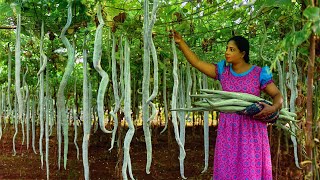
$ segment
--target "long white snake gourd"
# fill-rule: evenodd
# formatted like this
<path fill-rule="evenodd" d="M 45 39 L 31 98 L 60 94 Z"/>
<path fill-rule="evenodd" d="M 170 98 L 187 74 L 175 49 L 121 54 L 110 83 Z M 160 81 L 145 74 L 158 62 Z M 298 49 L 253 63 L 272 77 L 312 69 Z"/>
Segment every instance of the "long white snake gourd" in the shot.
<path fill-rule="evenodd" d="M 178 74 L 177 75 L 178 67 L 177 53 L 176 51 L 175 42 L 173 38 L 171 44 L 172 45 L 173 59 L 173 76 L 174 84 L 173 88 L 171 105 L 171 109 L 176 109 L 177 107 L 177 100 L 179 83 Z M 185 150 L 183 145 L 181 141 L 180 141 L 178 124 L 177 121 L 177 113 L 176 111 L 172 111 L 172 123 L 174 128 L 175 138 L 179 146 L 180 150 L 180 154 L 179 159 L 184 159 L 186 154 L 185 155 Z"/>
<path fill-rule="evenodd" d="M 77 143 L 78 129 L 77 131 L 78 123 L 77 114 L 76 110 L 77 112 L 76 106 L 76 102 L 75 102 L 77 98 L 76 97 L 77 93 L 76 95 L 76 80 L 75 78 L 74 89 L 74 96 L 73 111 L 73 118 L 74 134 L 74 141 L 73 141 L 75 145 L 77 154 L 77 158 L 79 161 L 79 148 Z"/>
<path fill-rule="evenodd" d="M 90 110 L 90 106 L 89 89 L 88 90 L 89 84 L 88 79 L 87 60 L 87 55 L 86 40 L 87 30 L 86 33 L 84 37 L 83 47 L 83 132 L 82 151 L 82 159 L 83 163 L 85 180 L 89 180 L 89 169 L 88 150 L 88 144 L 90 136 L 91 121 Z"/>
<path fill-rule="evenodd" d="M 167 99 L 167 92 L 166 77 L 166 66 L 164 62 L 163 75 L 163 93 L 162 91 L 163 95 L 164 106 L 165 120 L 165 125 L 164 129 L 159 133 L 161 134 L 165 132 L 167 128 L 168 124 L 168 114 Z"/>
<path fill-rule="evenodd" d="M 27 149 L 29 149 L 29 142 L 30 138 L 29 140 L 30 124 L 30 98 L 29 87 L 24 77 L 24 81 L 26 92 L 26 99 L 25 97 L 26 105 L 26 113 L 25 117 L 26 129 L 26 139 Z M 28 71 L 28 66 L 26 66 L 26 75 Z"/>
<path fill-rule="evenodd" d="M 132 140 L 135 131 L 132 119 L 131 118 L 131 90 L 130 69 L 130 51 L 129 44 L 127 38 L 125 40 L 125 55 L 124 60 L 125 58 L 124 65 L 124 83 L 125 87 L 124 92 L 124 114 L 129 128 L 127 132 L 124 140 L 124 144 L 123 148 L 124 154 L 122 170 L 122 174 L 124 179 L 127 179 L 127 175 L 126 172 L 128 167 L 128 169 L 130 178 L 134 180 L 133 174 L 132 176 L 131 160 L 129 152 L 130 148 L 130 144 Z"/>
<path fill-rule="evenodd" d="M 6 112 L 7 114 L 6 109 L 6 93 L 4 89 L 6 87 L 1 87 L 3 88 L 2 95 L 2 103 L 1 104 L 2 108 L 2 112 L 3 118 L 6 117 Z M 5 120 L 4 118 L 3 123 L 5 123 L 6 119 Z M 4 128 L 3 129 L 4 131 Z"/>
<path fill-rule="evenodd" d="M 290 112 L 295 113 L 295 103 L 297 96 L 297 79 L 298 75 L 296 66 L 295 61 L 296 63 L 296 48 L 293 48 L 293 50 L 289 49 L 289 59 L 288 57 L 289 65 L 289 83 L 288 88 L 289 88 L 291 93 L 290 100 Z M 293 143 L 294 147 L 294 151 L 295 165 L 300 169 L 301 169 L 298 159 L 298 152 L 297 141 L 295 136 L 291 135 L 291 140 Z M 293 123 L 293 122 L 290 121 L 290 127 L 293 133 L 296 134 L 296 129 Z"/>
<path fill-rule="evenodd" d="M 20 46 L 21 40 L 20 36 L 21 32 L 21 15 L 19 12 L 17 15 L 16 40 L 15 51 L 15 87 L 16 95 L 18 106 L 18 116 L 15 120 L 15 125 L 19 123 L 18 122 L 22 120 L 23 112 L 23 100 L 21 90 L 20 72 L 21 70 L 21 53 L 20 55 L 21 49 L 21 44 Z M 16 127 L 16 131 L 13 138 L 13 144 L 15 143 L 15 139 L 18 132 L 18 130 Z M 14 153 L 14 155 L 16 155 L 15 146 L 13 147 Z"/>
<path fill-rule="evenodd" d="M 180 92 L 178 93 L 177 100 L 179 103 L 179 105 L 182 109 L 185 105 L 185 88 L 184 79 L 185 75 L 184 74 L 184 70 L 183 66 L 181 66 L 180 71 L 180 77 L 178 77 L 180 81 L 179 82 L 179 90 Z M 185 142 L 185 127 L 186 123 L 185 116 L 185 112 L 180 111 L 179 113 L 178 111 L 178 117 L 179 121 L 180 129 L 179 135 L 181 143 L 183 146 L 184 148 Z M 180 165 L 180 174 L 183 179 L 187 179 L 186 178 L 184 174 L 184 158 L 182 158 L 184 153 L 185 153 L 184 149 L 180 148 L 179 151 L 180 155 L 179 159 Z"/>
<path fill-rule="evenodd" d="M 4 92 L 3 91 L 4 87 L 2 85 L 1 89 L 0 102 L 1 102 L 0 113 L 0 141 L 2 138 L 2 133 L 3 135 L 2 128 L 2 121 L 3 109 L 4 105 L 3 104 Z"/>
<path fill-rule="evenodd" d="M 104 97 L 107 86 L 109 82 L 109 77 L 107 73 L 103 70 L 100 63 L 101 63 L 102 49 L 102 36 L 104 23 L 103 18 L 101 12 L 101 5 L 99 2 L 97 5 L 97 15 L 99 22 L 99 24 L 96 30 L 95 37 L 94 46 L 93 59 L 93 63 L 94 67 L 98 73 L 99 73 L 102 78 L 99 86 L 97 98 L 97 108 L 99 121 L 100 129 L 105 133 L 112 133 L 112 131 L 110 131 L 105 128 L 104 117 Z"/>
<path fill-rule="evenodd" d="M 117 72 L 116 64 L 115 49 L 116 47 L 115 36 L 116 35 L 112 34 L 113 41 L 112 46 L 112 76 L 113 90 L 115 102 L 115 106 L 114 108 L 110 113 L 110 114 L 113 118 L 114 122 L 114 127 L 112 131 L 112 132 L 111 146 L 109 150 L 110 152 L 113 148 L 115 140 L 115 136 L 117 131 L 118 123 L 117 113 L 120 107 L 120 100 L 118 90 Z M 120 43 L 122 43 L 121 41 Z"/>
<path fill-rule="evenodd" d="M 2 139 L 3 131 L 2 127 L 3 121 L 2 117 L 3 119 L 5 112 L 5 101 L 6 97 L 4 89 L 4 86 L 2 86 L 1 91 L 1 99 L 0 103 L 1 101 L 1 105 L 0 120 L 0 140 Z"/>
<path fill-rule="evenodd" d="M 192 80 L 192 78 L 190 69 L 190 65 L 191 64 L 187 63 L 186 68 L 186 76 L 187 80 L 186 78 L 187 83 L 186 96 L 186 104 L 187 108 L 190 108 L 191 106 L 191 96 L 190 98 L 193 83 Z M 191 112 L 188 112 L 186 119 L 187 120 L 191 119 L 190 118 Z"/>
<path fill-rule="evenodd" d="M 146 173 L 150 175 L 150 170 L 152 159 L 152 146 L 151 142 L 150 123 L 150 119 L 155 116 L 156 111 L 154 106 L 152 102 L 151 102 L 154 97 L 153 98 L 155 92 L 156 94 L 157 88 L 154 89 L 156 90 L 149 98 L 150 74 L 150 50 L 152 51 L 153 57 L 154 58 L 156 58 L 156 55 L 154 47 L 152 47 L 153 43 L 151 40 L 152 40 L 152 29 L 156 20 L 156 14 L 158 7 L 158 1 L 156 0 L 153 1 L 153 7 L 151 15 L 151 19 L 149 22 L 149 0 L 144 0 L 144 33 L 143 37 L 144 41 L 144 48 L 143 65 L 143 69 L 142 98 L 142 106 L 143 112 L 142 116 L 143 122 L 143 127 L 145 138 L 147 152 L 147 156 Z M 153 113 L 149 119 L 149 105 L 151 105 L 152 109 L 153 109 Z M 157 71 L 155 75 L 157 76 Z M 157 64 L 154 65 L 157 66 Z M 154 85 L 157 86 L 157 84 Z"/>
<path fill-rule="evenodd" d="M 154 119 L 157 113 L 157 111 L 154 103 L 152 103 L 152 100 L 157 96 L 158 92 L 158 63 L 156 50 L 153 41 L 151 37 L 153 37 L 150 35 L 149 43 L 150 46 L 150 50 L 152 54 L 153 63 L 154 67 L 154 88 L 152 93 L 150 97 L 148 98 L 147 103 L 148 104 L 152 107 L 152 115 L 150 117 L 148 122 Z"/>
<path fill-rule="evenodd" d="M 46 113 L 45 130 L 45 144 L 46 142 L 45 158 L 46 166 L 47 180 L 49 180 L 50 171 L 49 170 L 49 102 L 50 98 L 49 91 L 49 72 L 47 69 L 46 74 L 46 90 L 45 107 Z"/>
<path fill-rule="evenodd" d="M 54 101 L 52 97 L 50 97 L 49 106 L 49 110 L 50 116 L 49 114 L 50 119 L 49 124 L 49 136 L 52 136 L 53 131 L 53 127 L 55 124 L 55 118 L 54 120 L 55 113 L 53 105 L 54 107 Z"/>
<path fill-rule="evenodd" d="M 17 100 L 17 95 L 15 95 L 14 104 L 14 126 L 15 132 L 13 138 L 13 156 L 17 155 L 16 154 L 15 143 L 15 141 L 18 131 L 18 120 L 17 105 L 18 107 Z"/>
<path fill-rule="evenodd" d="M 144 32 L 143 36 L 144 40 L 144 46 L 143 67 L 143 71 L 142 92 L 142 109 L 143 129 L 145 138 L 147 153 L 147 158 L 146 173 L 148 174 L 150 173 L 150 169 L 152 158 L 152 148 L 150 130 L 150 126 L 148 122 L 149 120 L 149 108 L 147 102 L 148 97 L 149 99 L 149 87 L 150 81 L 149 83 L 150 75 L 150 54 L 148 46 L 148 35 L 149 15 L 149 2 L 148 0 L 144 0 Z"/>
<path fill-rule="evenodd" d="M 23 94 L 23 106 L 24 106 L 26 105 L 29 94 L 29 91 L 27 89 L 26 78 L 28 71 L 28 67 L 26 64 L 26 70 L 23 76 L 23 88 L 22 88 L 24 93 Z M 24 145 L 25 139 L 25 128 L 26 120 L 25 122 L 26 114 L 27 113 L 23 112 L 23 116 L 21 120 L 22 134 L 22 145 Z M 27 107 L 25 107 L 23 107 L 25 108 Z"/>
<path fill-rule="evenodd" d="M 7 113 L 7 117 L 6 119 L 9 119 L 11 115 L 12 111 L 11 96 L 11 77 L 12 65 L 11 54 L 10 43 L 8 43 L 8 80 L 7 97 L 7 102 L 8 108 Z M 6 128 L 7 122 L 5 119 L 4 126 L 4 131 Z"/>
<path fill-rule="evenodd" d="M 36 155 L 37 154 L 35 144 L 35 133 L 36 129 L 35 124 L 36 108 L 36 102 L 35 98 L 36 99 L 34 95 L 31 102 L 32 107 L 31 116 L 31 120 L 32 136 L 32 145 L 33 151 Z"/>
<path fill-rule="evenodd" d="M 206 172 L 208 168 L 209 152 L 209 113 L 208 111 L 204 111 L 204 144 L 205 160 L 205 165 L 203 171 L 200 173 L 202 173 Z M 203 81 L 203 87 L 204 89 L 208 89 L 207 76 L 206 77 L 203 73 L 202 77 Z"/>
<path fill-rule="evenodd" d="M 46 67 L 44 63 L 46 57 L 44 54 L 43 50 L 44 32 L 44 22 L 42 19 L 41 29 L 41 33 L 40 50 L 40 69 L 37 74 L 37 75 L 41 77 L 39 79 L 40 83 L 39 100 L 40 116 L 39 114 L 40 126 L 40 131 L 39 146 L 39 150 L 41 163 L 41 167 L 43 170 L 43 147 L 42 142 L 43 144 L 44 128 L 44 71 Z"/>
<path fill-rule="evenodd" d="M 68 146 L 68 120 L 66 116 L 65 107 L 65 98 L 64 91 L 67 84 L 67 82 L 73 70 L 74 66 L 74 49 L 65 35 L 66 30 L 68 29 L 71 23 L 72 19 L 72 1 L 69 1 L 68 10 L 68 16 L 66 25 L 64 27 L 61 32 L 61 39 L 64 45 L 66 46 L 68 54 L 68 60 L 67 65 L 58 89 L 57 98 L 58 119 L 57 123 L 58 121 L 57 127 L 61 126 L 61 121 L 63 121 L 63 126 L 64 146 L 64 168 L 66 169 L 67 162 Z M 59 169 L 60 167 L 61 145 L 61 137 L 57 139 L 59 140 L 60 138 L 59 144 L 58 165 Z M 58 132 L 58 137 L 61 132 L 62 131 Z"/>

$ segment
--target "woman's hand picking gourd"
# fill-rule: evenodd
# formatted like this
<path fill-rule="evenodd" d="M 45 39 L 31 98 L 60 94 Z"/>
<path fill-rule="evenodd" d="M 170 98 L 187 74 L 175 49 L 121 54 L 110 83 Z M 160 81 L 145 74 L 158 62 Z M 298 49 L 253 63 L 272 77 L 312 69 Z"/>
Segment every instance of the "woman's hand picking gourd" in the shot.
<path fill-rule="evenodd" d="M 181 35 L 177 32 L 174 30 L 170 30 L 169 38 L 170 36 L 170 38 L 174 38 L 176 44 L 177 43 L 178 45 L 182 40 L 183 42 L 183 39 Z"/>

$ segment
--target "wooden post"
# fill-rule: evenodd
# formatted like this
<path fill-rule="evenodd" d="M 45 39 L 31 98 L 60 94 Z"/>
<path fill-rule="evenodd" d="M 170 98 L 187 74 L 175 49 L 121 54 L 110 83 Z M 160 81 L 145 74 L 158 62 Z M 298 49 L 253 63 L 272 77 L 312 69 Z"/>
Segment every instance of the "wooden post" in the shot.
<path fill-rule="evenodd" d="M 314 145 L 313 140 L 312 126 L 313 118 L 313 111 L 312 113 L 313 105 L 313 85 L 314 73 L 315 53 L 315 37 L 314 33 L 312 33 L 310 39 L 310 51 L 308 68 L 307 81 L 307 106 L 306 127 L 306 149 L 307 155 L 312 162 L 313 156 L 313 150 L 312 150 Z M 311 179 L 313 179 L 313 164 L 311 163 L 306 165 L 306 172 L 307 176 Z"/>

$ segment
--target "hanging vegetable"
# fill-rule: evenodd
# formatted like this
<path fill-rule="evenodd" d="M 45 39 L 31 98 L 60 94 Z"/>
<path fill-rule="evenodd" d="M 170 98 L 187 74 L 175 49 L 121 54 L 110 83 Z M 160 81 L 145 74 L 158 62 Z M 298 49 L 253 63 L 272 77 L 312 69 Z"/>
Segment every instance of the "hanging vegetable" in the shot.
<path fill-rule="evenodd" d="M 193 83 L 192 80 L 192 78 L 190 70 L 190 65 L 191 64 L 187 63 L 186 68 L 186 76 L 187 80 L 186 78 L 187 83 L 186 94 L 186 105 L 187 109 L 189 107 L 191 107 L 191 96 L 190 98 Z M 189 120 L 191 113 L 192 112 L 188 112 L 188 114 L 186 120 Z"/>
<path fill-rule="evenodd" d="M 164 105 L 165 121 L 165 125 L 164 129 L 160 132 L 160 134 L 164 133 L 167 128 L 168 124 L 168 114 L 167 99 L 167 92 L 166 77 L 166 66 L 164 62 L 163 75 L 163 92 L 162 90 L 163 96 Z"/>
<path fill-rule="evenodd" d="M 177 98 L 177 100 L 179 103 L 180 108 L 184 108 L 185 106 L 185 86 L 184 81 L 185 77 L 184 68 L 182 65 L 180 68 L 180 77 L 177 78 L 181 81 L 179 81 L 179 92 Z M 179 131 L 180 129 L 179 135 L 182 146 L 183 144 L 183 150 L 181 147 L 179 150 L 180 156 L 184 154 L 185 153 L 184 149 L 185 143 L 185 127 L 186 123 L 185 114 L 187 114 L 183 111 L 179 111 L 181 112 L 178 112 L 178 116 L 180 128 Z M 183 179 L 187 179 L 186 178 L 184 174 L 184 158 L 179 158 L 180 166 L 180 174 Z"/>
<path fill-rule="evenodd" d="M 11 54 L 10 43 L 8 43 L 8 81 L 7 98 L 7 106 L 8 104 L 7 117 L 5 118 L 5 122 L 4 129 L 6 129 L 7 121 L 6 119 L 10 119 L 12 109 L 11 100 L 11 77 L 12 65 Z"/>
<path fill-rule="evenodd" d="M 75 78 L 74 89 L 74 98 L 73 111 L 72 109 L 73 114 L 73 118 L 74 134 L 74 141 L 73 141 L 75 145 L 77 153 L 77 158 L 79 161 L 79 148 L 77 143 L 78 129 L 77 131 L 78 122 L 76 110 L 77 110 L 76 105 L 76 99 L 77 101 L 76 94 L 76 80 Z"/>
<path fill-rule="evenodd" d="M 117 70 L 116 66 L 115 49 L 116 47 L 115 36 L 116 35 L 112 34 L 113 41 L 112 48 L 112 80 L 114 97 L 115 101 L 115 105 L 114 109 L 110 112 L 110 114 L 113 118 L 114 122 L 114 127 L 112 131 L 112 135 L 111 146 L 109 150 L 110 151 L 112 150 L 114 145 L 116 132 L 117 132 L 118 123 L 117 112 L 119 111 L 120 107 L 120 100 L 118 90 Z M 120 42 L 122 45 L 122 40 Z"/>
<path fill-rule="evenodd" d="M 209 154 L 209 113 L 208 111 L 204 111 L 204 145 L 205 161 L 205 165 L 203 171 L 200 173 L 202 173 L 206 172 L 208 168 Z M 207 75 L 206 77 L 203 73 L 202 75 L 203 83 L 203 88 L 207 89 L 208 88 Z"/>
<path fill-rule="evenodd" d="M 64 45 L 66 46 L 68 54 L 68 60 L 66 68 L 61 81 L 59 87 L 57 95 L 57 108 L 58 112 L 57 123 L 58 136 L 59 143 L 58 165 L 59 169 L 60 169 L 61 144 L 61 136 L 60 136 L 61 131 L 60 126 L 61 128 L 61 121 L 63 121 L 63 125 L 64 147 L 64 168 L 66 169 L 67 162 L 68 146 L 68 120 L 66 116 L 65 107 L 65 98 L 64 91 L 67 84 L 69 78 L 73 70 L 74 66 L 74 49 L 67 38 L 65 37 L 65 33 L 69 27 L 71 23 L 72 19 L 72 1 L 69 1 L 68 8 L 68 17 L 67 22 L 61 33 L 61 39 Z"/>
<path fill-rule="evenodd" d="M 45 139 L 46 147 L 45 156 L 46 168 L 47 180 L 49 180 L 50 171 L 49 170 L 49 104 L 50 100 L 49 89 L 49 72 L 47 69 L 46 74 L 46 90 L 45 107 L 46 113 L 45 130 Z"/>
<path fill-rule="evenodd" d="M 17 155 L 16 154 L 15 143 L 15 141 L 18 131 L 18 118 L 17 105 L 18 107 L 17 100 L 17 96 L 16 94 L 14 101 L 14 126 L 15 132 L 13 138 L 13 156 Z"/>
<path fill-rule="evenodd" d="M 152 93 L 150 97 L 148 98 L 147 103 L 148 104 L 152 107 L 152 113 L 151 117 L 150 117 L 148 122 L 154 119 L 156 115 L 156 108 L 154 103 L 152 103 L 152 100 L 157 96 L 158 92 L 158 63 L 156 50 L 152 39 L 152 35 L 150 35 L 149 43 L 150 47 L 150 50 L 152 54 L 153 63 L 154 67 L 154 78 L 153 76 L 154 82 L 154 88 Z"/>
<path fill-rule="evenodd" d="M 27 92 L 26 85 L 27 87 L 26 82 L 26 76 L 28 72 L 28 66 L 26 66 L 26 72 L 24 73 L 22 82 L 23 86 L 22 91 L 23 89 L 22 93 L 23 91 L 23 102 L 24 106 L 26 105 L 29 94 L 29 92 Z M 21 120 L 22 136 L 22 145 L 24 145 L 25 139 L 25 122 L 26 114 L 24 113 L 22 118 Z"/>
<path fill-rule="evenodd" d="M 25 80 L 25 76 L 24 79 L 24 86 L 26 90 L 26 99 L 25 97 L 26 105 L 26 111 L 25 120 L 26 126 L 27 130 L 26 128 L 26 133 L 27 149 L 29 149 L 29 138 L 30 134 L 29 136 L 30 128 L 30 98 L 29 87 L 26 81 Z M 27 74 L 28 70 L 28 66 L 26 66 L 26 73 L 24 74 Z"/>
<path fill-rule="evenodd" d="M 35 124 L 36 108 L 36 99 L 35 95 L 32 99 L 32 103 L 31 101 L 32 107 L 31 117 L 32 125 L 31 123 L 32 127 L 32 147 L 35 154 L 37 154 L 35 146 L 35 133 L 36 129 Z"/>
<path fill-rule="evenodd" d="M 134 179 L 132 172 L 131 164 L 131 160 L 129 152 L 130 150 L 130 144 L 132 140 L 135 131 L 132 119 L 131 118 L 131 94 L 130 65 L 130 50 L 127 38 L 125 40 L 125 55 L 124 60 L 125 58 L 124 65 L 124 72 L 126 72 L 124 75 L 124 82 L 125 86 L 124 97 L 124 110 L 125 118 L 128 124 L 129 129 L 126 134 L 124 141 L 124 145 L 123 148 L 124 154 L 122 170 L 122 174 L 124 179 L 127 179 L 127 175 L 126 172 L 128 167 L 129 174 L 131 179 Z"/>
<path fill-rule="evenodd" d="M 152 149 L 150 129 L 150 120 L 154 117 L 156 112 L 154 104 L 151 101 L 155 96 L 157 92 L 157 83 L 156 85 L 158 79 L 155 79 L 155 86 L 153 94 L 149 97 L 150 75 L 150 49 L 151 49 L 153 56 L 155 62 L 156 55 L 152 40 L 152 31 L 154 24 L 156 20 L 156 14 L 158 7 L 158 1 L 156 0 L 153 1 L 153 7 L 151 15 L 151 19 L 149 22 L 149 0 L 144 0 L 144 33 L 143 37 L 144 41 L 144 50 L 143 65 L 143 69 L 142 100 L 142 109 L 143 113 L 142 115 L 143 123 L 143 127 L 145 138 L 147 152 L 147 156 L 146 173 L 150 175 L 150 170 L 152 159 Z M 149 119 L 149 104 L 152 108 L 152 114 Z M 157 68 L 155 74 L 153 74 L 157 77 Z M 157 67 L 157 63 L 153 63 Z"/>
<path fill-rule="evenodd" d="M 40 112 L 40 130 L 39 147 L 39 151 L 41 159 L 41 167 L 43 170 L 43 147 L 42 142 L 43 144 L 44 128 L 44 106 L 44 71 L 46 66 L 43 66 L 46 58 L 43 51 L 44 32 L 44 22 L 42 19 L 41 32 L 40 51 L 40 69 L 37 75 L 41 77 L 39 78 L 40 84 L 39 104 Z"/>
<path fill-rule="evenodd" d="M 99 21 L 99 25 L 96 30 L 94 45 L 93 59 L 93 63 L 94 67 L 98 73 L 99 73 L 102 78 L 99 86 L 97 98 L 97 108 L 99 121 L 100 127 L 101 130 L 106 133 L 112 133 L 112 131 L 110 131 L 105 128 L 104 115 L 104 97 L 107 86 L 109 82 L 109 77 L 107 73 L 102 69 L 101 65 L 102 45 L 102 36 L 104 23 L 101 11 L 101 3 L 97 3 L 97 16 Z"/>
<path fill-rule="evenodd" d="M 178 74 L 178 65 L 177 54 L 174 39 L 172 39 L 171 46 L 172 44 L 173 60 L 173 76 L 174 84 L 173 88 L 171 105 L 171 109 L 176 109 L 177 107 L 177 100 L 179 83 Z M 184 146 L 181 141 L 179 135 L 179 131 L 177 119 L 177 113 L 176 111 L 172 111 L 172 123 L 174 127 L 175 138 L 180 148 L 180 154 L 179 159 L 184 159 L 185 157 L 185 151 Z M 181 176 L 185 179 L 186 178 L 182 176 L 183 175 L 181 172 L 184 172 L 180 165 L 180 172 Z"/>
<path fill-rule="evenodd" d="M 4 90 L 3 92 L 4 87 L 2 85 L 0 99 L 1 104 L 0 111 L 0 141 L 2 138 L 2 133 L 3 135 L 2 128 L 2 124 L 3 110 L 4 106 L 3 101 L 4 103 L 3 98 L 5 98 L 4 95 Z"/>
<path fill-rule="evenodd" d="M 296 49 L 294 46 L 292 50 L 290 47 L 288 56 L 289 68 L 289 77 L 288 88 L 289 88 L 291 93 L 290 96 L 290 112 L 295 113 L 295 105 L 296 99 L 298 95 L 297 84 L 298 75 L 296 66 L 295 61 L 296 63 Z M 290 135 L 292 143 L 293 141 L 294 149 L 295 165 L 300 169 L 301 169 L 298 158 L 298 151 L 297 140 L 295 136 L 294 135 Z M 293 134 L 296 134 L 296 128 L 293 122 L 289 121 L 290 127 Z"/>
<path fill-rule="evenodd" d="M 90 101 L 89 94 L 90 85 L 88 81 L 88 77 L 87 58 L 87 49 L 86 44 L 87 39 L 86 38 L 88 32 L 86 29 L 83 44 L 83 132 L 82 151 L 82 158 L 84 170 L 84 174 L 85 180 L 89 180 L 89 169 L 88 150 L 88 144 L 90 136 L 91 121 L 90 110 Z"/>
<path fill-rule="evenodd" d="M 15 56 L 15 87 L 16 95 L 18 106 L 18 119 L 15 119 L 15 123 L 18 124 L 18 122 L 22 121 L 23 111 L 23 102 L 21 90 L 21 83 L 20 79 L 21 65 L 21 55 L 20 44 L 21 40 L 20 36 L 21 30 L 21 13 L 18 9 L 17 14 L 17 18 L 16 37 Z M 17 131 L 18 130 L 16 127 L 16 131 L 13 139 L 13 144 L 15 140 L 15 138 L 18 132 Z M 14 155 L 16 154 L 15 147 L 14 145 Z M 14 11 L 15 9 L 17 7 L 14 7 Z"/>

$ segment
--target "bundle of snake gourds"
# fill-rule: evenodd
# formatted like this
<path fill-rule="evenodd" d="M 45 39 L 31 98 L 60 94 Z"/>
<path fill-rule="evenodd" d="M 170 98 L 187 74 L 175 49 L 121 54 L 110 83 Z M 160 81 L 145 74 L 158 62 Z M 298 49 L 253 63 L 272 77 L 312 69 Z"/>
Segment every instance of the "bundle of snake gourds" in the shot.
<path fill-rule="evenodd" d="M 185 108 L 175 109 L 178 111 L 182 110 L 185 111 L 207 111 L 232 112 L 238 112 L 242 111 L 254 103 L 267 100 L 264 99 L 251 94 L 235 92 L 230 92 L 218 90 L 201 89 L 201 94 L 191 95 L 192 97 L 201 99 L 193 103 L 193 108 Z M 294 113 L 290 112 L 286 109 L 281 109 L 279 113 L 279 118 L 275 124 L 277 126 L 285 130 L 291 134 L 296 135 L 288 128 L 293 125 L 297 127 L 296 122 L 299 121 L 295 119 L 297 115 Z M 272 104 L 270 101 L 266 101 L 268 102 Z"/>

